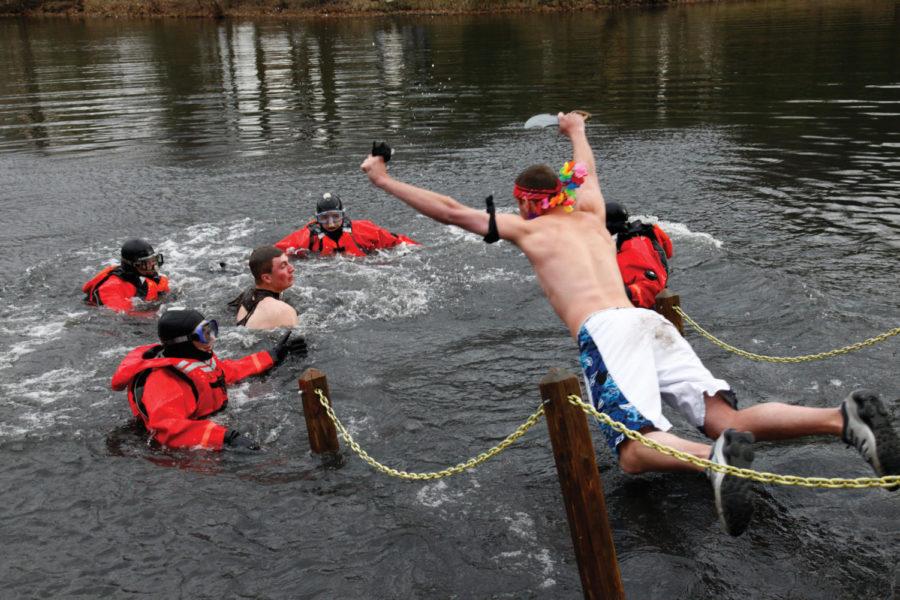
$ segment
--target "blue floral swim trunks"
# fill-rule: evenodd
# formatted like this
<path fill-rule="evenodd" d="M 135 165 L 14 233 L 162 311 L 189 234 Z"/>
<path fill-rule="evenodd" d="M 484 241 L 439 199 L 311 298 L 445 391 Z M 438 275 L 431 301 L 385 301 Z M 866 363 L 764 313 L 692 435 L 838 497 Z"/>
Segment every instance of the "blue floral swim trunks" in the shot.
<path fill-rule="evenodd" d="M 595 408 L 613 419 L 626 425 L 627 429 L 636 431 L 646 427 L 653 427 L 653 423 L 646 419 L 626 398 L 610 375 L 593 339 L 586 329 L 582 328 L 579 332 L 579 342 L 581 366 L 591 393 L 591 399 Z M 625 440 L 625 435 L 600 422 L 599 426 L 611 449 L 618 452 L 618 445 Z"/>

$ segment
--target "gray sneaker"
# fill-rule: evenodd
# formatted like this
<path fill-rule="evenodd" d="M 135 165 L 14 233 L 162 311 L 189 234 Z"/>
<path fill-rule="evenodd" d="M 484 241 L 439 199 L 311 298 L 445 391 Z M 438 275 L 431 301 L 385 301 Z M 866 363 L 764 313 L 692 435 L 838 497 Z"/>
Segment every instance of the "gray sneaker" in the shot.
<path fill-rule="evenodd" d="M 900 440 L 891 425 L 891 416 L 889 410 L 875 393 L 869 390 L 861 389 L 852 392 L 842 403 L 840 407 L 843 418 L 842 440 L 849 445 L 853 445 L 872 467 L 878 476 L 891 475 L 900 475 Z"/>
<path fill-rule="evenodd" d="M 708 470 L 706 470 L 714 491 L 716 509 L 722 526 L 731 536 L 740 536 L 746 529 L 754 512 L 753 486 L 750 480 Z M 729 465 L 740 468 L 750 468 L 754 457 L 753 443 L 754 438 L 751 432 L 740 432 L 727 428 L 714 443 L 709 459 L 714 463 Z"/>

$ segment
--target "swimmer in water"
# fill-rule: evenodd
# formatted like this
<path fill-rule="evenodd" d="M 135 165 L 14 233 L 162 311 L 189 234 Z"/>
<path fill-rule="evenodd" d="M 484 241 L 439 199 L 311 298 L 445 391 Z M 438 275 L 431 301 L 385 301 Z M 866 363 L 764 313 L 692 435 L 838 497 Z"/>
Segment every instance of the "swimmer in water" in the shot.
<path fill-rule="evenodd" d="M 257 442 L 234 429 L 229 429 L 207 418 L 225 407 L 228 399 L 227 386 L 253 375 L 261 374 L 282 363 L 291 352 L 288 331 L 271 350 L 258 352 L 237 360 L 222 360 L 212 351 L 219 331 L 216 320 L 208 320 L 197 310 L 171 309 L 162 314 L 157 326 L 160 343 L 140 346 L 127 354 L 112 377 L 111 388 L 117 391 L 127 390 L 129 404 L 134 415 L 140 419 L 154 440 L 165 446 L 175 448 L 195 447 L 217 450 L 227 447 L 254 450 L 260 449 Z"/>
<path fill-rule="evenodd" d="M 169 290 L 169 282 L 166 276 L 159 274 L 158 268 L 164 264 L 163 255 L 154 251 L 153 247 L 145 240 L 136 238 L 125 241 L 121 249 L 121 264 L 107 267 L 82 286 L 82 291 L 86 294 L 85 301 L 90 304 L 107 307 L 119 312 L 131 312 L 134 308 L 134 299 L 151 302 L 162 299 Z"/>
<path fill-rule="evenodd" d="M 297 311 L 289 304 L 282 300 L 282 293 L 293 285 L 295 270 L 284 251 L 272 246 L 264 246 L 254 249 L 249 258 L 249 267 L 255 282 L 255 286 L 247 290 L 228 305 L 237 310 L 236 317 L 238 326 L 245 326 L 250 329 L 272 329 L 281 327 L 294 328 L 298 323 Z"/>
<path fill-rule="evenodd" d="M 307 223 L 303 228 L 290 234 L 274 245 L 292 256 L 347 254 L 351 256 L 365 256 L 377 250 L 392 248 L 402 243 L 418 245 L 417 242 L 403 235 L 395 234 L 366 220 L 350 220 L 346 215 L 341 198 L 337 194 L 328 192 L 317 202 L 315 218 Z"/>

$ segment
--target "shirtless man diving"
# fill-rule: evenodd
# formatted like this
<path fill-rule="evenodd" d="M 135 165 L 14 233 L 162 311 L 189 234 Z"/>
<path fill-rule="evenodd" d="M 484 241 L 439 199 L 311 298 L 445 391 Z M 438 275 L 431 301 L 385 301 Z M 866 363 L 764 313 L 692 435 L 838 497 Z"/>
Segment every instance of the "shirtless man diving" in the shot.
<path fill-rule="evenodd" d="M 674 326 L 654 312 L 631 306 L 617 266 L 615 243 L 606 229 L 605 205 L 598 180 L 593 152 L 587 140 L 583 116 L 576 113 L 559 114 L 559 131 L 571 140 L 575 166 L 567 165 L 567 181 L 563 181 L 546 165 L 534 165 L 521 173 L 513 186 L 520 214 L 491 214 L 465 206 L 451 197 L 401 182 L 389 175 L 382 157 L 369 155 L 361 166 L 373 184 L 430 218 L 490 238 L 494 233 L 518 246 L 531 262 L 544 294 L 579 346 L 586 386 L 597 409 L 658 442 L 719 463 L 748 468 L 753 460 L 753 439 L 770 440 L 830 434 L 856 446 L 878 475 L 900 474 L 900 446 L 886 407 L 872 391 L 856 390 L 836 408 L 813 408 L 769 402 L 737 410 L 735 396 L 726 382 L 712 376 Z M 747 528 L 753 511 L 753 495 L 749 481 L 710 471 L 718 515 L 727 533 L 738 536 Z M 653 471 L 696 471 L 697 467 L 660 453 L 600 425 L 624 472 L 632 474 Z M 679 411 L 715 443 L 707 444 L 688 440 L 667 432 L 672 426 L 662 413 L 662 401 Z M 564 189 L 573 181 L 582 181 L 573 198 Z"/>

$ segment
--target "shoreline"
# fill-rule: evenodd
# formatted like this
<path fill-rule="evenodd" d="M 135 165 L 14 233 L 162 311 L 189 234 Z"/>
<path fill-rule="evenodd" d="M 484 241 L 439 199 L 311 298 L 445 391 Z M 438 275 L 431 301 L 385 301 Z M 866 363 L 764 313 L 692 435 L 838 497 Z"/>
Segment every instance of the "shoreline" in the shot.
<path fill-rule="evenodd" d="M 36 18 L 51 17 L 74 18 L 190 18 L 213 19 L 248 18 L 321 18 L 375 16 L 442 15 L 581 12 L 616 8 L 656 8 L 674 5 L 712 3 L 722 0 L 494 0 L 490 2 L 474 0 L 0 0 L 0 18 Z"/>

